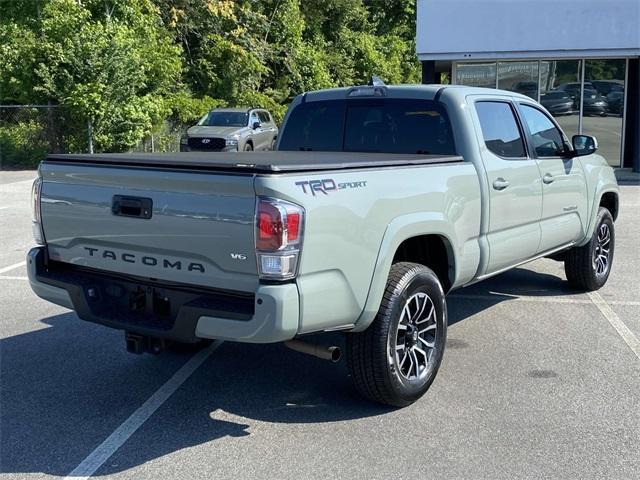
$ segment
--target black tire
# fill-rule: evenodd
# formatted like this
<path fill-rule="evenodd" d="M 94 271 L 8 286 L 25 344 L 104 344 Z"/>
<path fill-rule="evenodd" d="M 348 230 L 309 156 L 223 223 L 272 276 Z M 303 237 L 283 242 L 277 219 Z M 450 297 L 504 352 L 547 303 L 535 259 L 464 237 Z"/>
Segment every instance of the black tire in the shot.
<path fill-rule="evenodd" d="M 246 152 L 253 151 L 253 145 L 251 143 L 247 142 L 245 145 L 243 150 Z"/>
<path fill-rule="evenodd" d="M 565 255 L 565 274 L 570 285 L 578 290 L 591 291 L 597 290 L 605 284 L 609 276 L 614 256 L 615 242 L 615 234 L 613 217 L 607 208 L 600 207 L 596 219 L 596 224 L 593 235 L 588 243 L 583 246 L 570 249 Z M 604 254 L 606 258 L 606 268 L 602 268 L 603 261 L 601 258 Z M 609 231 L 608 242 L 605 242 L 606 236 L 603 232 Z"/>
<path fill-rule="evenodd" d="M 276 150 L 277 140 L 278 139 L 274 138 L 271 143 L 270 148 L 271 151 L 275 151 Z"/>
<path fill-rule="evenodd" d="M 444 291 L 436 275 L 428 268 L 419 264 L 401 262 L 392 266 L 383 298 L 377 315 L 372 324 L 363 332 L 347 334 L 347 361 L 356 390 L 367 399 L 375 402 L 398 407 L 402 407 L 412 404 L 426 392 L 435 378 L 443 356 L 446 340 L 447 314 Z M 430 326 L 424 330 L 432 329 L 431 325 L 435 325 L 435 332 L 431 335 L 433 348 L 427 349 L 423 340 L 413 338 L 409 328 L 400 329 L 399 324 L 411 315 L 402 316 L 409 301 L 419 301 L 425 293 L 431 304 L 424 300 L 430 311 L 432 305 L 434 313 L 422 324 Z M 421 356 L 425 364 L 422 369 L 416 363 L 415 378 L 410 378 L 413 371 L 414 357 L 416 362 L 421 361 L 416 354 L 410 360 L 411 364 L 407 373 L 407 365 L 399 360 L 404 353 L 411 355 L 410 348 L 405 345 L 405 350 L 397 351 L 404 338 L 404 342 L 413 342 L 413 345 L 420 345 L 431 357 Z M 417 326 L 408 325 L 415 331 Z M 416 320 L 422 318 L 417 314 Z M 421 307 L 416 306 L 416 312 Z M 426 306 L 421 309 L 426 312 Z"/>

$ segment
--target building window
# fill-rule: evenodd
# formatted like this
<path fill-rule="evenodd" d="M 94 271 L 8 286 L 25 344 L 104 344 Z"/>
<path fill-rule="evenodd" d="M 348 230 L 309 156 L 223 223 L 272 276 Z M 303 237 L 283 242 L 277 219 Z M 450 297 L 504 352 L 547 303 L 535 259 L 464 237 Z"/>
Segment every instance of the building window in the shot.
<path fill-rule="evenodd" d="M 458 64 L 456 69 L 455 80 L 456 84 L 471 86 L 492 88 L 496 88 L 496 65 L 495 61 L 490 63 L 480 63 Z"/>
<path fill-rule="evenodd" d="M 466 63 L 454 63 L 454 83 L 462 85 L 498 88 L 524 94 L 539 101 L 555 118 L 557 122 L 569 138 L 580 133 L 595 136 L 598 140 L 600 154 L 606 158 L 610 165 L 617 167 L 621 165 L 621 151 L 623 135 L 625 94 L 626 59 L 558 60 L 541 59 L 528 61 L 509 61 Z M 581 78 L 584 72 L 584 84 Z"/>
<path fill-rule="evenodd" d="M 537 101 L 538 99 L 539 61 L 535 61 L 499 62 L 497 70 L 498 80 L 498 88 L 505 90 L 512 91 L 526 95 Z"/>
<path fill-rule="evenodd" d="M 580 90 L 581 86 L 581 70 L 582 66 L 580 60 L 542 60 L 540 64 L 540 103 L 553 115 L 560 126 L 569 138 L 579 133 Z"/>
<path fill-rule="evenodd" d="M 582 103 L 583 116 L 582 125 L 582 133 L 595 136 L 598 141 L 598 153 L 605 157 L 612 166 L 620 166 L 621 152 L 621 143 L 623 124 L 623 112 L 625 87 L 626 61 L 622 59 L 611 59 L 609 60 L 586 60 L 585 67 L 584 97 Z"/>

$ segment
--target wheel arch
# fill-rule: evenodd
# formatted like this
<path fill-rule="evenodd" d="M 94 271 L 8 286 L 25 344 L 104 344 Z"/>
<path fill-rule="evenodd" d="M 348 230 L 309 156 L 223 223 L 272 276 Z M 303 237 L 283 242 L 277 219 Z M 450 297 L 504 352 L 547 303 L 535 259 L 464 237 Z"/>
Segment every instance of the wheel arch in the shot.
<path fill-rule="evenodd" d="M 603 193 L 600 197 L 598 205 L 607 209 L 611 214 L 615 222 L 617 220 L 619 209 L 619 197 L 617 192 L 613 191 L 608 191 Z"/>
<path fill-rule="evenodd" d="M 588 216 L 586 222 L 583 239 L 577 243 L 577 246 L 581 246 L 587 243 L 592 236 L 595 228 L 595 222 L 600 206 L 605 207 L 610 211 L 615 221 L 619 214 L 619 195 L 620 191 L 618 186 L 613 168 L 609 166 L 603 158 L 596 155 L 579 158 L 586 176 L 588 203 Z"/>
<path fill-rule="evenodd" d="M 449 239 L 443 235 L 439 234 L 424 234 L 411 237 L 406 239 L 397 247 L 393 257 L 392 264 L 400 262 L 410 262 L 424 265 L 433 270 L 440 282 L 446 294 L 452 287 L 455 276 L 455 256 Z"/>
<path fill-rule="evenodd" d="M 423 264 L 432 269 L 439 279 L 445 292 L 455 285 L 458 278 L 460 266 L 457 260 L 459 256 L 457 249 L 456 235 L 452 225 L 440 212 L 408 214 L 397 218 L 389 224 L 384 235 L 374 269 L 373 275 L 364 308 L 360 316 L 355 323 L 354 331 L 363 331 L 374 319 L 379 307 L 393 263 L 400 262 L 411 262 Z"/>

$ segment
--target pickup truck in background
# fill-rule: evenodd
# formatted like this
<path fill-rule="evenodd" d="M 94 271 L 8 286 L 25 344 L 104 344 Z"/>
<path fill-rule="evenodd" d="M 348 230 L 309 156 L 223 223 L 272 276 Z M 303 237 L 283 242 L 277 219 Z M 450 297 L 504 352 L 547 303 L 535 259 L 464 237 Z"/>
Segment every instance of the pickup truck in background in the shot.
<path fill-rule="evenodd" d="M 613 259 L 619 193 L 613 170 L 596 152 L 596 139 L 579 134 L 569 141 L 550 114 L 531 98 L 513 92 L 458 86 L 388 86 L 375 82 L 370 85 L 304 93 L 295 98 L 287 112 L 276 151 L 258 154 L 234 153 L 50 155 L 41 165 L 33 190 L 35 239 L 39 245 L 28 253 L 28 272 L 32 290 L 42 298 L 74 310 L 81 319 L 124 330 L 129 351 L 160 351 L 167 342 L 195 343 L 207 339 L 260 343 L 284 342 L 294 349 L 337 360 L 339 349 L 318 347 L 301 339 L 314 332 L 345 331 L 347 338 L 347 360 L 356 389 L 371 401 L 405 407 L 423 395 L 433 381 L 445 350 L 447 324 L 446 293 L 544 256 L 564 262 L 568 283 L 580 290 L 598 290 L 608 279 Z"/>

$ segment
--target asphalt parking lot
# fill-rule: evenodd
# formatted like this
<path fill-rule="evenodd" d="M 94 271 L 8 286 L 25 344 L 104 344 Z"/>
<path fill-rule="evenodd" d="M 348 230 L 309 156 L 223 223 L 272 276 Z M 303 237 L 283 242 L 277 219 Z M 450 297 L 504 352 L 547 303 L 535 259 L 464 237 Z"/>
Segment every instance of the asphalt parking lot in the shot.
<path fill-rule="evenodd" d="M 285 349 L 282 345 L 256 346 L 227 343 L 193 354 L 133 355 L 125 352 L 122 333 L 78 320 L 74 314 L 36 298 L 29 288 L 23 261 L 31 242 L 29 200 L 31 172 L 0 172 L 0 476 L 7 479 L 90 476 L 124 479 L 352 478 L 587 479 L 640 479 L 640 230 L 640 186 L 623 186 L 614 265 L 608 284 L 596 294 L 580 294 L 568 289 L 561 263 L 543 259 L 450 295 L 448 301 L 450 324 L 447 348 L 440 373 L 426 396 L 408 409 L 394 410 L 366 403 L 353 392 L 343 362 L 336 365 Z M 338 334 L 326 340 L 343 342 Z"/>

